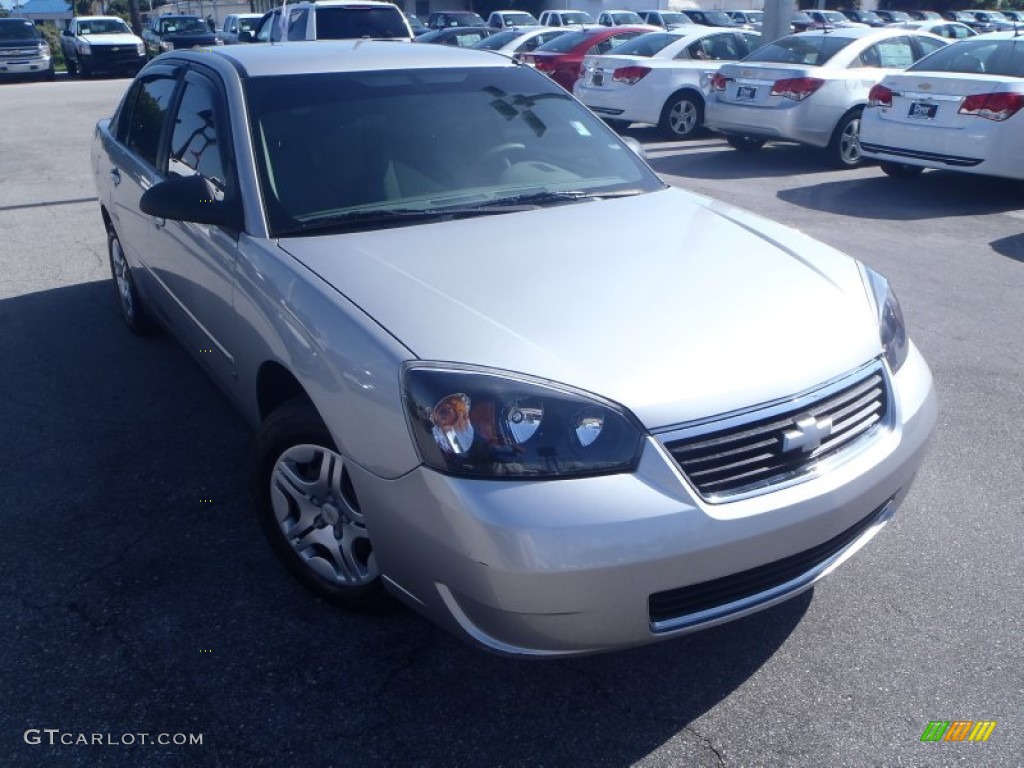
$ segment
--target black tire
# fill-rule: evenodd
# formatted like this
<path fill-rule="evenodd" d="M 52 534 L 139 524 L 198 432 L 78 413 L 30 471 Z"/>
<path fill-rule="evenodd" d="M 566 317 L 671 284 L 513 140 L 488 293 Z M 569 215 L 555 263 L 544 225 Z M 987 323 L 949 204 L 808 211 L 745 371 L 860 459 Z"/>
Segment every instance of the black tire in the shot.
<path fill-rule="evenodd" d="M 921 174 L 924 169 L 923 167 L 900 163 L 880 162 L 880 169 L 887 175 L 894 178 L 912 178 Z"/>
<path fill-rule="evenodd" d="M 617 132 L 620 133 L 629 128 L 632 124 L 630 121 L 606 118 L 603 118 L 607 125 Z"/>
<path fill-rule="evenodd" d="M 355 491 L 345 465 L 347 460 L 338 453 L 330 434 L 313 405 L 304 397 L 290 401 L 273 412 L 262 424 L 255 437 L 252 482 L 259 522 L 274 552 L 289 571 L 305 586 L 319 596 L 344 607 L 359 610 L 377 610 L 388 604 Z M 301 478 L 306 486 L 288 483 L 288 476 Z M 330 548 L 343 551 L 348 541 L 348 560 Z M 327 474 L 332 481 L 322 486 L 317 482 Z M 311 540 L 313 536 L 326 538 L 327 544 Z M 320 492 L 328 485 L 331 489 L 326 495 Z M 303 540 L 309 542 L 300 555 Z"/>
<path fill-rule="evenodd" d="M 694 94 L 682 93 L 671 96 L 663 107 L 659 122 L 659 130 L 664 137 L 671 140 L 684 140 L 692 138 L 699 133 L 703 126 L 704 118 L 704 104 L 702 99 Z"/>
<path fill-rule="evenodd" d="M 840 121 L 833 134 L 828 149 L 830 161 L 835 167 L 843 169 L 851 169 L 861 166 L 864 160 L 861 153 L 859 143 L 859 131 L 863 108 L 856 108 L 847 113 Z"/>
<path fill-rule="evenodd" d="M 143 336 L 152 334 L 156 327 L 145 308 L 137 289 L 131 268 L 128 264 L 116 233 L 111 228 L 108 232 L 108 259 L 116 297 L 121 316 L 130 331 Z"/>
<path fill-rule="evenodd" d="M 727 143 L 736 150 L 752 152 L 759 150 L 764 146 L 767 140 L 751 136 L 733 135 L 726 136 Z"/>
<path fill-rule="evenodd" d="M 90 79 L 92 76 L 92 72 L 90 67 L 83 61 L 79 61 L 78 68 L 79 74 L 82 79 Z"/>
<path fill-rule="evenodd" d="M 65 63 L 68 75 L 76 75 L 78 72 L 78 64 L 76 59 L 67 58 Z"/>

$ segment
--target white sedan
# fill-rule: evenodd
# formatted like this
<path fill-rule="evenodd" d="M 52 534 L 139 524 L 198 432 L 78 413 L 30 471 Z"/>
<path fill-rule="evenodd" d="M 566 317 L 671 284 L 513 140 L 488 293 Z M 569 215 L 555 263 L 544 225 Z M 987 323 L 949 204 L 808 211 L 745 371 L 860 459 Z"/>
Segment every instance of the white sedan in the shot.
<path fill-rule="evenodd" d="M 741 150 L 757 150 L 768 140 L 781 140 L 827 149 L 837 167 L 853 168 L 862 162 L 858 139 L 861 113 L 867 102 L 869 90 L 887 74 L 901 70 L 948 43 L 944 38 L 911 30 L 892 29 L 848 28 L 806 32 L 785 37 L 761 48 L 742 61 L 723 65 L 712 79 L 712 89 L 707 101 L 706 122 L 709 128 L 725 134 L 730 145 Z"/>
<path fill-rule="evenodd" d="M 696 31 L 658 32 L 640 36 L 624 43 L 603 56 L 588 56 L 584 59 L 581 76 L 574 87 L 574 95 L 596 113 L 614 125 L 627 125 L 635 122 L 658 126 L 666 137 L 672 139 L 687 139 L 702 127 L 706 94 L 710 77 L 722 62 L 739 60 L 761 45 L 759 32 L 700 26 Z"/>
<path fill-rule="evenodd" d="M 997 32 L 957 42 L 919 62 L 905 73 L 889 76 L 873 88 L 862 121 L 861 145 L 864 156 L 880 160 L 883 171 L 893 176 L 912 176 L 929 167 L 1024 180 L 1024 157 L 1020 150 L 1020 138 L 1024 129 L 1024 117 L 1019 115 L 1024 103 L 1024 48 L 1013 32 Z"/>
<path fill-rule="evenodd" d="M 511 57 L 520 52 L 528 52 L 572 30 L 572 28 L 562 27 L 531 26 L 508 29 L 494 34 L 469 47 L 476 49 L 495 51 Z"/>
<path fill-rule="evenodd" d="M 912 29 L 937 35 L 952 40 L 957 40 L 977 36 L 978 32 L 965 24 L 960 22 L 941 19 L 929 19 L 927 20 L 918 20 L 889 25 L 892 28 Z"/>

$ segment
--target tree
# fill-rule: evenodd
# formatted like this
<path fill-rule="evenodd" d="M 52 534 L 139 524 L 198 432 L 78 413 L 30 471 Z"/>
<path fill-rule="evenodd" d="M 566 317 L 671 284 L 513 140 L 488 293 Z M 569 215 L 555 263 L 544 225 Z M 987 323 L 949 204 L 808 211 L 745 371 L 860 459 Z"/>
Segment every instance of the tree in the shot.
<path fill-rule="evenodd" d="M 139 4 L 138 0 L 127 0 L 130 19 L 132 28 L 136 35 L 141 35 L 142 33 L 143 26 L 139 9 Z"/>

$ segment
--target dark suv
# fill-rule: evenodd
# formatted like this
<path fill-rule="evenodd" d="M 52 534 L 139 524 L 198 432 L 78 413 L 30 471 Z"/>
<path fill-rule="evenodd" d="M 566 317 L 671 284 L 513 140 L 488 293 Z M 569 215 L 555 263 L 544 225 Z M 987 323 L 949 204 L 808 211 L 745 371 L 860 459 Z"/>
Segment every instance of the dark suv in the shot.
<path fill-rule="evenodd" d="M 143 37 L 148 57 L 152 58 L 167 51 L 183 48 L 210 47 L 223 44 L 223 40 L 213 32 L 206 20 L 199 16 L 181 15 L 163 15 L 154 18 L 143 32 Z"/>
<path fill-rule="evenodd" d="M 49 45 L 31 21 L 18 18 L 0 18 L 0 78 L 28 76 L 33 76 L 51 80 L 55 77 Z"/>

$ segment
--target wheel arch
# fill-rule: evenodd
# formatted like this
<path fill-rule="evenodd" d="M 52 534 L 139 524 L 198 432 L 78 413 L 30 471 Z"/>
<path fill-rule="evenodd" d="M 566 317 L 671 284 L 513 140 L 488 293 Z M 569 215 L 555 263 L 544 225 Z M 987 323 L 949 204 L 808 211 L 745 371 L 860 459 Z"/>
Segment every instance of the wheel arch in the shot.
<path fill-rule="evenodd" d="M 685 95 L 695 97 L 702 108 L 706 107 L 706 100 L 699 89 L 691 84 L 687 84 L 676 89 L 667 97 L 663 103 L 661 112 L 663 114 L 672 100 L 678 96 Z"/>
<path fill-rule="evenodd" d="M 285 366 L 275 360 L 269 360 L 260 365 L 257 374 L 256 391 L 257 409 L 260 421 L 264 421 L 276 410 L 284 404 L 295 399 L 304 399 L 316 408 L 312 399 L 298 380 Z"/>

